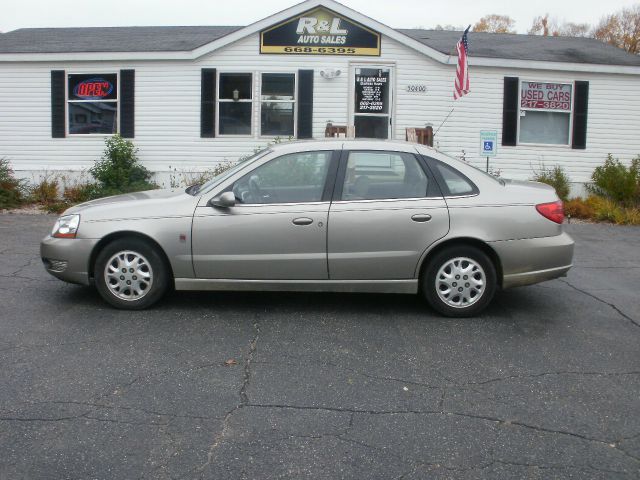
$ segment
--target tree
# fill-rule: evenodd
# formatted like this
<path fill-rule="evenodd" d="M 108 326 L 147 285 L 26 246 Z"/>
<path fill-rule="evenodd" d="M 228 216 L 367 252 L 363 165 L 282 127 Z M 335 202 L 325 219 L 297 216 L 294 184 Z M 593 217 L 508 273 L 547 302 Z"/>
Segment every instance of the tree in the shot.
<path fill-rule="evenodd" d="M 505 15 L 491 14 L 483 17 L 474 25 L 473 30 L 475 32 L 508 33 L 517 33 L 513 28 L 516 22 L 510 17 Z"/>
<path fill-rule="evenodd" d="M 593 34 L 596 38 L 609 44 L 623 49 L 631 53 L 637 54 L 640 53 L 640 3 L 631 7 L 623 9 L 614 14 L 603 17 L 595 28 Z"/>
<path fill-rule="evenodd" d="M 539 16 L 534 19 L 531 27 L 528 33 L 532 35 L 553 36 L 586 37 L 590 36 L 591 27 L 587 24 L 580 24 L 569 22 L 561 23 L 555 18 L 550 18 L 548 13 L 543 16 Z"/>
<path fill-rule="evenodd" d="M 438 24 L 435 28 L 435 30 L 440 31 L 464 31 L 465 27 L 460 26 L 456 26 L 449 24 L 444 25 Z"/>

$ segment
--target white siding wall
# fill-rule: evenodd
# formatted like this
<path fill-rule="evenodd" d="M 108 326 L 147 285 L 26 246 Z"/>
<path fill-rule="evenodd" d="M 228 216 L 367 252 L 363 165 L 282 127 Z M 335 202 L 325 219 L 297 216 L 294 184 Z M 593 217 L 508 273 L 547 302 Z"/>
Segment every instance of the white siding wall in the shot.
<path fill-rule="evenodd" d="M 404 140 L 405 128 L 431 124 L 437 130 L 454 105 L 452 98 L 453 66 L 444 66 L 384 36 L 381 58 L 313 57 L 258 54 L 258 35 L 252 35 L 195 62 L 175 62 L 0 63 L 0 155 L 9 158 L 16 170 L 24 175 L 31 172 L 87 169 L 102 154 L 104 138 L 99 136 L 52 139 L 50 120 L 50 71 L 57 68 L 68 71 L 105 73 L 126 68 L 136 69 L 135 127 L 136 133 L 135 144 L 139 147 L 141 160 L 153 171 L 168 172 L 170 167 L 180 170 L 205 169 L 224 159 L 233 160 L 268 142 L 266 137 L 200 139 L 200 68 L 213 67 L 221 71 L 295 71 L 302 68 L 315 70 L 314 87 L 314 137 L 322 137 L 327 120 L 342 125 L 348 123 L 350 96 L 350 64 L 376 62 L 396 66 L 394 136 Z M 586 181 L 595 166 L 601 164 L 609 151 L 627 163 L 640 152 L 640 77 L 626 75 L 594 74 L 472 67 L 470 68 L 472 93 L 455 103 L 455 109 L 436 137 L 437 147 L 457 157 L 465 150 L 467 160 L 484 166 L 484 159 L 479 156 L 479 130 L 494 129 L 501 135 L 503 86 L 503 76 L 518 76 L 529 80 L 552 81 L 586 80 L 590 82 L 587 150 L 573 150 L 567 147 L 499 147 L 499 156 L 492 160 L 492 166 L 501 170 L 504 176 L 527 179 L 535 167 L 559 164 L 565 167 L 574 181 Z M 340 69 L 343 75 L 331 80 L 323 79 L 318 72 L 325 67 Z M 406 93 L 407 84 L 427 84 L 427 94 Z M 255 99 L 259 98 L 259 76 L 255 75 Z M 259 127 L 259 109 L 255 108 L 254 129 Z"/>

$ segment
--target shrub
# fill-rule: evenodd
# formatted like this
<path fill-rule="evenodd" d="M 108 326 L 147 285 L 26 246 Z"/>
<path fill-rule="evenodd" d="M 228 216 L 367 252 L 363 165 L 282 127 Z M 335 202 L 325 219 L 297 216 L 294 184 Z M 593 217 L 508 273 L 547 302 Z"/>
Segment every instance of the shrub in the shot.
<path fill-rule="evenodd" d="M 570 191 L 570 180 L 562 167 L 557 165 L 551 169 L 546 169 L 543 164 L 540 171 L 534 171 L 534 175 L 531 180 L 549 185 L 555 189 L 558 196 L 563 202 L 567 202 Z"/>
<path fill-rule="evenodd" d="M 603 166 L 597 166 L 592 175 L 592 184 L 587 185 L 588 191 L 595 195 L 608 198 L 626 206 L 636 205 L 640 204 L 640 157 L 636 157 L 632 162 L 630 167 L 626 167 L 620 161 L 609 154 Z"/>
<path fill-rule="evenodd" d="M 63 199 L 70 204 L 76 204 L 85 202 L 98 197 L 98 193 L 96 184 L 90 183 L 76 183 L 76 184 L 64 187 Z"/>
<path fill-rule="evenodd" d="M 591 204 L 579 197 L 568 200 L 564 204 L 565 213 L 569 216 L 573 218 L 588 219 L 593 219 L 595 215 L 595 211 L 592 204 Z"/>
<path fill-rule="evenodd" d="M 59 198 L 59 181 L 56 176 L 45 173 L 45 175 L 41 177 L 39 182 L 32 186 L 30 190 L 29 200 L 34 203 L 37 203 L 43 205 L 49 205 L 57 202 Z"/>
<path fill-rule="evenodd" d="M 217 164 L 214 168 L 199 172 L 195 171 L 186 172 L 182 172 L 182 182 L 184 186 L 197 185 L 203 184 L 233 167 L 235 163 L 225 160 L 225 161 Z"/>
<path fill-rule="evenodd" d="M 8 159 L 4 158 L 0 158 L 0 208 L 14 208 L 20 206 L 24 202 L 27 189 L 25 181 L 20 179 L 15 178 L 14 173 L 9 164 Z"/>
<path fill-rule="evenodd" d="M 49 213 L 60 214 L 65 211 L 65 210 L 71 206 L 67 202 L 61 201 L 63 202 L 57 202 L 48 204 L 44 206 L 44 210 L 48 212 Z"/>
<path fill-rule="evenodd" d="M 571 199 L 565 203 L 565 213 L 574 218 L 586 219 L 603 222 L 608 222 L 620 225 L 640 225 L 640 209 L 631 207 L 625 207 L 609 199 L 593 195 L 585 199 L 579 197 Z"/>
<path fill-rule="evenodd" d="M 117 134 L 105 139 L 105 149 L 102 159 L 95 164 L 89 171 L 97 181 L 97 196 L 104 196 L 153 189 L 158 187 L 150 182 L 151 172 L 138 162 L 137 149 L 131 141 L 127 140 Z"/>

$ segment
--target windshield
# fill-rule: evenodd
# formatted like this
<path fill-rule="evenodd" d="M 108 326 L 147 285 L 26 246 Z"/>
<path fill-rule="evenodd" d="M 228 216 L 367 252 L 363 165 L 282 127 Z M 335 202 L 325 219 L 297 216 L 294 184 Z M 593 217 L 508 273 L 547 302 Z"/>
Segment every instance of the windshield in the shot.
<path fill-rule="evenodd" d="M 249 164 L 254 162 L 272 151 L 268 149 L 264 149 L 245 159 L 241 159 L 234 166 L 214 177 L 202 185 L 195 185 L 190 187 L 185 191 L 194 196 L 209 189 L 218 184 Z"/>

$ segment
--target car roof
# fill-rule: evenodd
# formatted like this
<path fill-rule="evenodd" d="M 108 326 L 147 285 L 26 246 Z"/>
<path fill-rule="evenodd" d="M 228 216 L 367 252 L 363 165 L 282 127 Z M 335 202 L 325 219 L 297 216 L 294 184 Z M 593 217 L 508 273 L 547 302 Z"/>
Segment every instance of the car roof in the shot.
<path fill-rule="evenodd" d="M 429 154 L 438 154 L 437 150 L 431 147 L 405 141 L 393 140 L 367 139 L 337 138 L 325 138 L 327 139 L 299 140 L 274 144 L 268 147 L 274 151 L 285 152 L 294 152 L 317 148 L 322 149 L 336 149 L 357 150 L 361 149 L 390 150 L 410 152 L 415 152 L 419 146 L 421 150 L 427 150 Z"/>

